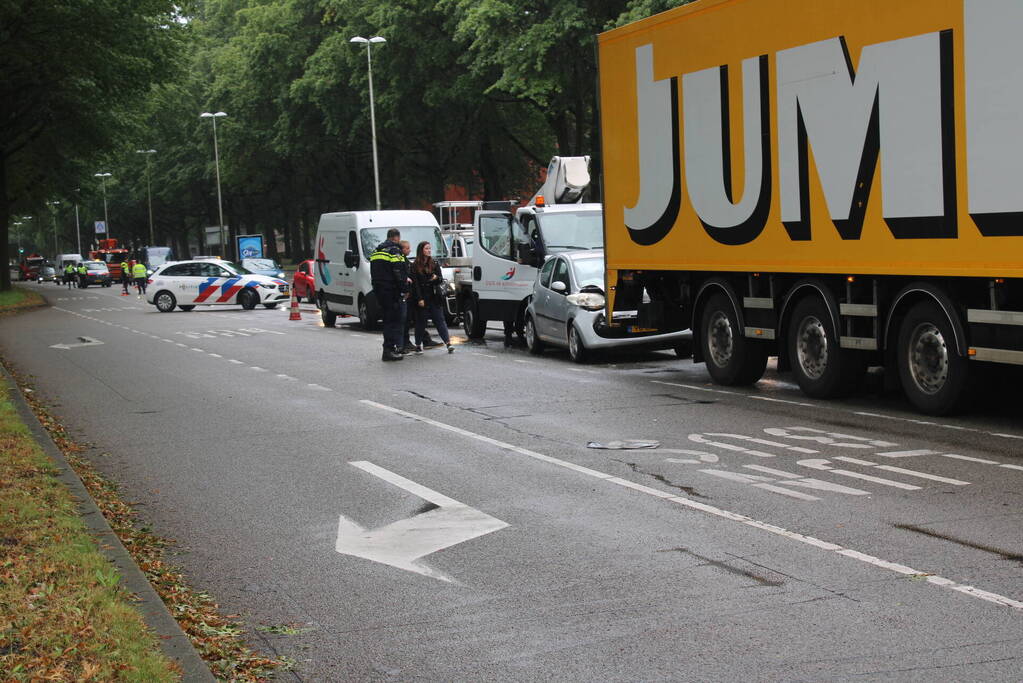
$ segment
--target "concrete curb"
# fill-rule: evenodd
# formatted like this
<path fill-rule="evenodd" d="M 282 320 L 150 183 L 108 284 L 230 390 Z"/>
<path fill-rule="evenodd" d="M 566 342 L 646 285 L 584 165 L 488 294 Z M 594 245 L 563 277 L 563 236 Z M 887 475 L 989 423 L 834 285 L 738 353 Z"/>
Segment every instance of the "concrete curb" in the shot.
<path fill-rule="evenodd" d="M 83 523 L 98 543 L 100 552 L 116 566 L 120 573 L 122 587 L 139 598 L 134 605 L 141 614 L 146 624 L 156 635 L 163 652 L 181 667 L 184 681 L 211 682 L 216 680 L 148 580 L 109 525 L 83 483 L 67 462 L 63 454 L 37 419 L 13 378 L 1 364 L 0 371 L 17 411 L 46 455 L 52 460 L 59 470 L 58 479 L 66 485 L 77 502 Z"/>

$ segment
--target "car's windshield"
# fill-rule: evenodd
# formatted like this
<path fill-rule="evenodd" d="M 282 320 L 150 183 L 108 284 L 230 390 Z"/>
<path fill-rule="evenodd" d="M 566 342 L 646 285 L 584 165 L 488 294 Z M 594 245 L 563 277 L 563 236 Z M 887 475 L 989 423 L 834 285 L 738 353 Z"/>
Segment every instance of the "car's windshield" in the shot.
<path fill-rule="evenodd" d="M 279 270 L 278 266 L 270 259 L 245 259 L 243 262 L 248 269 L 253 270 L 273 270 L 275 271 Z"/>
<path fill-rule="evenodd" d="M 573 265 L 577 283 L 580 288 L 588 286 L 596 286 L 603 289 L 604 285 L 604 258 L 581 258 L 573 260 Z"/>
<path fill-rule="evenodd" d="M 154 269 L 172 260 L 173 260 L 172 250 L 168 247 L 149 247 L 146 252 L 147 254 L 149 267 Z"/>
<path fill-rule="evenodd" d="M 431 226 L 400 226 L 401 239 L 409 242 L 411 249 L 409 256 L 410 260 L 414 259 L 418 245 L 422 241 L 431 242 L 433 249 L 432 257 L 436 259 L 445 259 L 448 255 L 448 250 L 438 228 Z M 361 230 L 362 249 L 367 258 L 375 251 L 377 246 L 383 242 L 386 238 L 388 227 L 381 227 L 377 228 L 365 228 Z"/>
<path fill-rule="evenodd" d="M 107 266 L 104 262 L 92 261 L 90 262 L 86 262 L 85 264 L 88 270 L 107 270 Z"/>
<path fill-rule="evenodd" d="M 602 213 L 594 211 L 586 212 L 570 212 L 544 213 L 537 216 L 541 229 L 545 246 L 549 252 L 557 252 L 580 249 L 594 249 L 603 247 L 603 234 Z"/>
<path fill-rule="evenodd" d="M 250 270 L 236 263 L 232 262 L 222 262 L 221 265 L 225 266 L 229 270 L 233 270 L 237 275 L 254 274 Z"/>

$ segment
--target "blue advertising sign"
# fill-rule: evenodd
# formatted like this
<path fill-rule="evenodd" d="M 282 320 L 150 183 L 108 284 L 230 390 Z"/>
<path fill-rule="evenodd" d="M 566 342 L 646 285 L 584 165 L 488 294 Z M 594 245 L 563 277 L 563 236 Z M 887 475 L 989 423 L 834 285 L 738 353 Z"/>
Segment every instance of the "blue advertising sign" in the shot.
<path fill-rule="evenodd" d="M 263 258 L 264 254 L 263 235 L 239 235 L 237 238 L 237 251 L 239 260 L 253 258 Z"/>

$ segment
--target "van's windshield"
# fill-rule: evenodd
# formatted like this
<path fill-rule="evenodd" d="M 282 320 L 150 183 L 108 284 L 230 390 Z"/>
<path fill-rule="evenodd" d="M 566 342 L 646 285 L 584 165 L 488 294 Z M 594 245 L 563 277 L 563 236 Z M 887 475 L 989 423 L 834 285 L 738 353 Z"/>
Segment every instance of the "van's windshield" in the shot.
<path fill-rule="evenodd" d="M 401 232 L 401 239 L 410 242 L 411 250 L 409 256 L 410 260 L 414 259 L 418 244 L 423 241 L 429 241 L 433 248 L 433 259 L 446 259 L 448 255 L 448 250 L 438 228 L 431 226 L 402 226 L 398 228 Z M 363 253 L 367 259 L 375 251 L 377 246 L 386 240 L 389 227 L 373 227 L 360 230 Z"/>
<path fill-rule="evenodd" d="M 556 252 L 581 249 L 594 249 L 603 247 L 603 225 L 601 212 L 590 211 L 588 212 L 563 212 L 538 214 L 537 220 L 541 228 L 544 244 L 548 252 Z"/>

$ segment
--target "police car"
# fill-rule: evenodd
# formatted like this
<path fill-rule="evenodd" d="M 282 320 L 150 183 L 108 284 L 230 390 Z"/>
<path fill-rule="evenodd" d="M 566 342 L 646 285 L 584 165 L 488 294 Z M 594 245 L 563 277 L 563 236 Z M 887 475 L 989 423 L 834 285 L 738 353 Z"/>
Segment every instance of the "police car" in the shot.
<path fill-rule="evenodd" d="M 239 305 L 246 310 L 250 310 L 261 304 L 270 310 L 291 297 L 288 283 L 281 279 L 253 274 L 239 265 L 224 260 L 192 260 L 169 263 L 158 268 L 147 280 L 146 302 L 155 305 L 160 312 L 171 312 L 176 307 L 188 312 L 198 305 Z"/>

